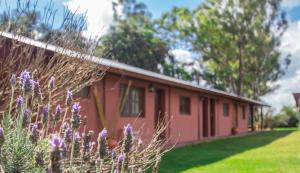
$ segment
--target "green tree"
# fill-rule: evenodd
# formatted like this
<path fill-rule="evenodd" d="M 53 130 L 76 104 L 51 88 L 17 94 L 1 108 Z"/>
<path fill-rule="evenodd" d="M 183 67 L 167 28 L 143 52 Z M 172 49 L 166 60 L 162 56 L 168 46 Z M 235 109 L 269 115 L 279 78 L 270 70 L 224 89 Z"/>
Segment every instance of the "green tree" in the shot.
<path fill-rule="evenodd" d="M 151 19 L 151 13 L 147 9 L 146 5 L 142 3 L 139 3 L 134 0 L 124 0 L 119 2 L 123 7 L 122 15 L 118 15 L 115 9 L 115 19 L 113 24 L 110 29 L 109 33 L 103 37 L 96 53 L 98 55 L 102 55 L 109 51 L 107 58 L 115 60 L 131 65 L 143 68 L 152 71 L 159 72 L 159 65 L 163 64 L 166 57 L 170 56 L 169 53 L 169 48 L 166 42 L 156 36 L 156 32 L 154 28 L 153 23 Z M 116 9 L 116 4 L 114 6 Z"/>
<path fill-rule="evenodd" d="M 260 96 L 271 91 L 277 87 L 269 85 L 270 82 L 274 82 L 284 74 L 284 71 L 289 62 L 287 57 L 283 66 L 279 59 L 281 55 L 278 49 L 280 43 L 280 39 L 287 27 L 287 22 L 285 18 L 285 14 L 280 12 L 280 0 L 253 0 L 249 1 L 239 0 L 230 0 L 226 1 L 218 0 L 207 0 L 193 11 L 183 8 L 175 8 L 169 13 L 164 14 L 158 23 L 159 28 L 163 36 L 171 41 L 175 38 L 180 38 L 180 45 L 184 41 L 190 45 L 192 51 L 198 52 L 202 57 L 198 59 L 204 64 L 204 79 L 213 87 L 256 99 Z"/>
<path fill-rule="evenodd" d="M 272 127 L 297 127 L 299 123 L 299 113 L 297 109 L 298 108 L 288 106 L 284 106 L 277 115 L 275 115 L 272 119 Z"/>

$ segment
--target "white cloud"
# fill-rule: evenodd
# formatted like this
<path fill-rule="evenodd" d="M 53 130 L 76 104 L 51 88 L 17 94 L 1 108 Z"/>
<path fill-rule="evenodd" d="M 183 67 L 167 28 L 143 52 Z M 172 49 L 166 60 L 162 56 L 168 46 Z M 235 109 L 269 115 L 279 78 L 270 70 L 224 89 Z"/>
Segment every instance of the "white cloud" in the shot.
<path fill-rule="evenodd" d="M 283 0 L 282 3 L 282 5 L 283 7 L 292 8 L 299 6 L 300 6 L 300 0 Z"/>
<path fill-rule="evenodd" d="M 269 103 L 275 110 L 275 112 L 277 112 L 285 105 L 295 105 L 293 96 L 292 95 L 293 92 L 300 92 L 300 46 L 299 42 L 300 34 L 300 21 L 296 21 L 298 22 L 290 23 L 290 26 L 285 33 L 282 38 L 282 44 L 280 48 L 281 51 L 283 55 L 284 56 L 288 54 L 291 54 L 291 63 L 289 67 L 286 72 L 286 74 L 282 79 L 278 80 L 275 84 L 279 84 L 280 86 L 277 90 L 261 98 L 266 102 Z"/>
<path fill-rule="evenodd" d="M 84 32 L 84 35 L 88 37 L 93 37 L 97 36 L 98 37 L 104 35 L 108 30 L 113 20 L 113 16 L 112 3 L 115 0 L 70 0 L 63 4 L 73 12 L 75 12 L 79 14 L 87 13 L 87 31 Z"/>
<path fill-rule="evenodd" d="M 181 64 L 183 64 L 185 65 L 185 69 L 189 72 L 196 70 L 201 72 L 202 70 L 200 63 L 196 58 L 197 55 L 193 53 L 190 51 L 182 49 L 173 49 L 175 50 L 171 50 L 171 54 L 174 56 L 175 60 Z"/>
<path fill-rule="evenodd" d="M 173 49 L 175 50 L 171 50 L 171 53 L 178 62 L 183 63 L 190 63 L 194 61 L 192 52 L 186 50 L 180 49 Z"/>

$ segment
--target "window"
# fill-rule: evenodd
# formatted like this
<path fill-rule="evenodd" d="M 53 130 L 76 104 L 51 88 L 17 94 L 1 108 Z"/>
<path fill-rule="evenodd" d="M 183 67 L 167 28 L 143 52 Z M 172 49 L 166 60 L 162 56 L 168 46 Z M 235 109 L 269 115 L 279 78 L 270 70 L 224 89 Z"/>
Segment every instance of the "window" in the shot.
<path fill-rule="evenodd" d="M 244 121 L 246 118 L 246 106 L 242 106 L 242 117 Z"/>
<path fill-rule="evenodd" d="M 131 87 L 128 89 L 127 85 L 123 85 L 123 83 L 120 88 L 121 98 L 121 116 L 132 117 L 143 116 L 144 100 L 144 90 L 143 88 L 135 87 Z"/>
<path fill-rule="evenodd" d="M 81 90 L 74 94 L 74 97 L 77 98 L 88 98 L 89 96 L 90 86 L 85 86 L 85 87 L 81 89 Z"/>
<path fill-rule="evenodd" d="M 190 113 L 190 99 L 189 97 L 181 96 L 180 99 L 180 113 L 182 114 L 189 115 Z"/>
<path fill-rule="evenodd" d="M 223 115 L 227 117 L 228 115 L 229 117 L 229 104 L 227 103 L 223 103 Z"/>

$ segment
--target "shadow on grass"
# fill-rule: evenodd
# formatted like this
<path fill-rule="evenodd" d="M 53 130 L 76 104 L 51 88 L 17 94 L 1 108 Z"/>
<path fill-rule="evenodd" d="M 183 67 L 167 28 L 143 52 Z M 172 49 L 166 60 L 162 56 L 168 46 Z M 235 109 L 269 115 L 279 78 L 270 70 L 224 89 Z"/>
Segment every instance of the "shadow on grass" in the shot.
<path fill-rule="evenodd" d="M 284 130 L 265 132 L 260 133 L 242 137 L 223 139 L 205 143 L 198 144 L 172 150 L 164 156 L 160 168 L 159 172 L 164 173 L 173 173 L 183 171 L 193 167 L 200 166 L 204 166 L 224 159 L 242 152 L 264 146 L 295 131 L 296 130 L 291 129 L 287 129 L 289 130 Z"/>

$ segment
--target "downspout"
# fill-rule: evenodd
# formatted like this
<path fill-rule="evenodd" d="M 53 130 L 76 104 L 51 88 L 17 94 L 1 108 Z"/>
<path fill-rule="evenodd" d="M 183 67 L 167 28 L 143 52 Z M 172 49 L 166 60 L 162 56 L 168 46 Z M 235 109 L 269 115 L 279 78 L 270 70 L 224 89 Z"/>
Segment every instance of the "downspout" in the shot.
<path fill-rule="evenodd" d="M 263 126 L 264 121 L 263 123 L 263 106 L 261 106 L 261 130 L 262 132 L 264 127 Z"/>

